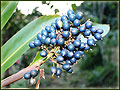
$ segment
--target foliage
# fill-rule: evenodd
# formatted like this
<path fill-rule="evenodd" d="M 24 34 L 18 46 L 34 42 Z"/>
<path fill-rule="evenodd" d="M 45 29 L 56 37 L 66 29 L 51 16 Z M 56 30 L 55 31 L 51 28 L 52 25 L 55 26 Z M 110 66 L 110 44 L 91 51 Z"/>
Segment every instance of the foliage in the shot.
<path fill-rule="evenodd" d="M 56 15 L 57 11 L 58 12 L 60 11 L 57 9 L 54 10 Z"/>
<path fill-rule="evenodd" d="M 1 63 L 2 61 L 1 66 L 1 73 L 2 73 L 6 70 L 12 65 L 16 62 L 16 61 L 23 53 L 29 49 L 28 43 L 33 39 L 35 38 L 38 33 L 42 30 L 42 26 L 43 28 L 45 27 L 44 24 L 46 25 L 50 25 L 52 21 L 53 22 L 55 19 L 56 18 L 60 16 L 57 15 L 53 15 L 55 16 L 43 16 L 33 21 L 24 27 L 18 32 L 10 39 L 2 46 L 2 54 Z"/>
<path fill-rule="evenodd" d="M 91 76 L 87 79 L 85 79 L 89 82 L 85 85 L 88 87 L 95 86 L 99 87 L 100 86 L 107 87 L 111 85 L 112 86 L 116 86 L 117 84 L 118 76 L 117 72 L 118 72 L 116 68 L 117 67 L 116 65 L 118 61 L 118 56 L 114 56 L 116 55 L 113 53 L 117 53 L 118 39 L 118 33 L 117 35 L 118 29 L 118 22 L 117 18 L 118 14 L 118 3 L 116 2 L 84 2 L 81 6 L 76 8 L 76 12 L 78 10 L 85 12 L 85 17 L 91 17 L 89 18 L 93 21 L 96 21 L 98 23 L 105 23 L 110 24 L 111 29 L 107 36 L 105 38 L 104 37 L 102 42 L 98 42 L 96 48 L 92 49 L 94 50 L 89 53 L 90 54 L 85 54 L 85 58 L 84 56 L 83 59 L 80 63 L 79 68 L 80 66 L 81 74 L 83 71 L 83 73 L 87 71 L 89 73 L 88 76 L 90 75 Z M 97 73 L 98 76 L 97 77 L 95 73 Z M 114 52 L 113 50 L 114 48 Z"/>
<path fill-rule="evenodd" d="M 118 77 L 117 72 L 117 66 L 115 62 L 117 62 L 118 59 L 115 54 L 117 53 L 118 41 L 118 23 L 117 10 L 118 6 L 117 2 L 85 2 L 80 6 L 72 5 L 73 8 L 74 6 L 74 10 L 75 12 L 80 11 L 84 12 L 85 16 L 84 21 L 86 18 L 90 18 L 93 21 L 97 23 L 105 23 L 110 24 L 111 28 L 111 30 L 107 36 L 106 36 L 102 42 L 98 42 L 96 47 L 93 50 L 86 54 L 85 55 L 81 61 L 79 61 L 79 64 L 74 67 L 75 70 L 73 74 L 70 75 L 64 72 L 60 78 L 60 79 L 55 78 L 55 80 L 52 80 L 50 77 L 50 67 L 53 65 L 48 61 L 44 64 L 46 65 L 42 65 L 43 68 L 45 68 L 45 75 L 47 79 L 45 80 L 41 80 L 41 86 L 39 87 L 44 88 L 46 87 L 51 88 L 76 88 L 95 87 L 116 87 L 117 85 L 117 81 Z M 13 15 L 9 21 L 5 26 L 4 29 L 7 29 L 4 31 L 2 31 L 2 38 L 4 38 L 2 41 L 3 44 L 19 30 L 28 23 L 38 17 L 42 15 L 42 14 L 35 9 L 32 14 L 30 14 L 27 16 L 24 15 L 20 13 L 21 12 L 16 10 L 16 11 Z M 21 57 L 20 60 L 20 64 L 16 65 L 18 64 L 16 64 L 11 67 L 16 67 L 19 65 L 19 70 L 21 69 L 29 65 L 32 60 L 35 56 L 35 52 L 38 50 L 36 49 L 32 50 L 29 50 L 24 53 Z M 10 86 L 15 88 L 18 87 L 25 87 L 26 83 L 26 81 L 24 84 L 24 80 L 21 80 Z M 11 73 L 18 71 L 18 70 L 13 70 L 13 68 L 11 68 Z M 7 33 L 7 38 L 6 36 Z M 113 50 L 114 48 L 114 52 Z"/>
<path fill-rule="evenodd" d="M 2 44 L 6 43 L 9 39 L 10 38 L 16 33 L 24 26 L 26 25 L 33 20 L 43 15 L 41 13 L 37 11 L 37 8 L 34 9 L 32 13 L 32 14 L 27 15 L 27 16 L 21 13 L 20 10 L 19 10 L 16 8 L 15 12 L 10 19 L 3 29 L 4 29 L 2 32 L 2 38 L 5 38 L 3 39 L 2 40 Z M 15 64 L 11 67 L 19 67 L 18 71 L 16 68 L 16 70 L 12 70 L 12 73 L 11 70 L 12 69 L 14 68 L 9 68 L 9 72 L 8 70 L 6 71 L 10 73 L 6 73 L 3 74 L 5 75 L 2 75 L 5 76 L 4 78 L 3 76 L 4 79 L 6 77 L 6 75 L 7 74 L 8 74 L 7 76 L 12 75 L 10 74 L 14 74 L 14 72 L 17 72 L 25 67 L 27 67 L 32 61 L 35 56 L 36 49 L 32 50 L 31 52 L 31 50 L 27 50 L 27 52 L 26 52 L 17 60 L 21 63 Z"/>
<path fill-rule="evenodd" d="M 10 19 L 3 29 L 2 34 L 2 38 L 5 38 L 3 39 L 2 40 L 2 45 L 6 42 L 7 42 L 9 38 L 10 38 L 21 29 L 22 29 L 22 27 L 26 25 L 30 22 L 38 17 L 42 16 L 42 14 L 41 13 L 37 11 L 37 7 L 33 10 L 32 14 L 30 14 L 26 16 L 20 12 L 21 11 L 16 8 L 15 13 L 13 13 L 12 17 Z M 7 34 L 7 38 L 6 36 Z"/>
<path fill-rule="evenodd" d="M 18 2 L 14 1 L 2 1 L 1 4 L 1 30 L 2 30 L 4 26 L 7 22 L 13 13 L 13 12 L 16 7 Z"/>
<path fill-rule="evenodd" d="M 117 73 L 116 67 L 117 66 L 115 66 L 111 63 L 106 63 L 109 64 L 104 67 L 100 66 L 95 67 L 97 68 L 96 69 L 95 68 L 89 76 L 88 79 L 89 84 L 88 82 L 87 86 L 101 86 L 108 87 L 110 85 L 114 86 L 116 83 L 113 83 L 115 79 L 117 82 L 117 75 L 116 71 Z"/>

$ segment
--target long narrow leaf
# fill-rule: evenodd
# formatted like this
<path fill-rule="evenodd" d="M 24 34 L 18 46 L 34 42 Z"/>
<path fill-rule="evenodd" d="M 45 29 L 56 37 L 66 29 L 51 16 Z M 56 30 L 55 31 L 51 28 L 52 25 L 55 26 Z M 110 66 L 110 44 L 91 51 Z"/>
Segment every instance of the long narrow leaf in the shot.
<path fill-rule="evenodd" d="M 42 27 L 45 28 L 45 25 L 49 25 L 54 21 L 55 21 L 56 18 L 60 16 L 57 15 L 52 15 L 48 16 L 43 16 L 33 21 L 27 25 L 23 28 L 17 33 L 9 40 L 3 45 L 1 49 L 2 53 L 0 54 L 2 54 L 1 63 L 1 73 L 2 73 L 6 70 L 12 65 L 16 62 L 16 61 L 23 53 L 29 49 L 28 43 L 34 38 L 36 37 L 37 33 L 39 33 L 42 29 Z"/>
<path fill-rule="evenodd" d="M 32 65 L 39 60 L 43 58 L 40 56 L 40 52 L 42 51 L 38 51 L 36 54 L 36 55 L 33 61 L 30 65 Z"/>
<path fill-rule="evenodd" d="M 13 1 L 2 1 L 1 4 L 1 31 L 5 25 L 12 15 L 14 10 L 16 7 L 18 3 L 19 2 Z"/>

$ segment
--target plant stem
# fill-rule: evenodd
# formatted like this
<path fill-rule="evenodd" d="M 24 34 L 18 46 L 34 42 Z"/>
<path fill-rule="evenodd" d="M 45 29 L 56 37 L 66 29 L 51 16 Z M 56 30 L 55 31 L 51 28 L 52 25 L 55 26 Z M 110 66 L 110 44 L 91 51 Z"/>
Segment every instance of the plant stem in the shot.
<path fill-rule="evenodd" d="M 29 67 L 25 68 L 18 72 L 8 77 L 3 80 L 2 79 L 1 86 L 2 87 L 3 87 L 12 83 L 18 80 L 23 78 L 24 74 L 27 72 L 29 72 L 34 69 L 37 70 L 38 68 L 38 66 L 37 65 L 33 65 L 31 66 L 27 66 Z M 44 62 L 45 61 L 43 61 L 38 62 L 40 63 L 41 66 Z"/>
<path fill-rule="evenodd" d="M 44 73 L 44 69 L 40 69 L 40 73 L 39 76 L 35 89 L 39 89 L 40 81 L 40 80 L 42 76 L 45 80 Z"/>
<path fill-rule="evenodd" d="M 34 69 L 37 70 L 39 69 L 39 65 L 40 66 L 44 63 L 51 57 L 53 57 L 51 56 L 55 53 L 49 53 L 47 57 L 43 60 L 40 60 L 36 62 L 36 63 L 32 65 L 27 67 L 28 68 L 25 68 L 18 72 L 8 77 L 3 80 L 2 79 L 1 86 L 2 87 L 3 87 L 12 83 L 18 80 L 23 78 L 24 74 L 27 72 L 29 72 Z M 54 51 L 56 52 L 58 49 L 59 48 L 55 48 Z"/>

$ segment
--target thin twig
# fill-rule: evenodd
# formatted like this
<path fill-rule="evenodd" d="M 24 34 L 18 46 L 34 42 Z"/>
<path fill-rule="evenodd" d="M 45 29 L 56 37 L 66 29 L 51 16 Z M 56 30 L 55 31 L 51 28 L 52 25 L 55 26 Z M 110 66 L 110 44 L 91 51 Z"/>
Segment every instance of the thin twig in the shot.
<path fill-rule="evenodd" d="M 34 65 L 28 66 L 28 67 L 23 69 L 15 74 L 12 75 L 8 77 L 1 81 L 1 87 L 3 87 L 12 83 L 18 80 L 23 78 L 24 74 L 27 72 L 29 72 L 34 69 L 37 70 L 38 70 L 41 65 L 47 61 L 51 56 L 52 58 L 52 56 L 54 53 L 50 53 L 46 59 L 48 59 L 46 60 L 41 60 L 37 61 Z M 57 48 L 55 48 L 55 52 L 59 49 Z M 44 78 L 44 77 L 43 76 L 43 78 Z"/>
<path fill-rule="evenodd" d="M 44 69 L 40 69 L 39 79 L 38 79 L 35 89 L 39 89 L 40 81 L 40 80 L 42 76 L 45 80 L 44 71 Z"/>
<path fill-rule="evenodd" d="M 35 64 L 36 65 L 28 66 L 28 67 L 23 69 L 15 74 L 12 75 L 8 77 L 1 81 L 1 87 L 3 87 L 12 83 L 18 80 L 23 78 L 24 74 L 27 72 L 29 72 L 34 69 L 37 70 L 38 70 L 38 66 L 43 64 L 45 62 L 40 60 L 40 61 L 36 63 L 39 63 L 39 65 Z"/>

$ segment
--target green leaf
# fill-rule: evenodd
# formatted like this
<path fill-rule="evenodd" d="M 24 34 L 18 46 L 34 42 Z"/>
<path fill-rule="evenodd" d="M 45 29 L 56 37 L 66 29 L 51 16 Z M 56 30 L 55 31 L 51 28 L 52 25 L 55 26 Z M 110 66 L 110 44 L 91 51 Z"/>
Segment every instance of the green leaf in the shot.
<path fill-rule="evenodd" d="M 6 70 L 16 62 L 19 57 L 20 59 L 20 57 L 23 53 L 29 49 L 28 43 L 36 37 L 39 32 L 41 32 L 42 28 L 45 28 L 45 25 L 50 25 L 53 21 L 54 23 L 55 19 L 59 17 L 58 15 L 50 15 L 48 16 L 43 16 L 35 20 L 28 24 L 24 27 L 18 32 L 10 39 L 2 46 L 1 51 L 2 52 L 1 55 L 2 56 L 1 61 L 1 73 L 2 73 Z"/>
<path fill-rule="evenodd" d="M 1 31 L 5 25 L 12 15 L 14 10 L 16 7 L 18 3 L 19 2 L 13 1 L 2 1 L 1 4 Z"/>
<path fill-rule="evenodd" d="M 93 27 L 94 26 L 97 28 L 103 29 L 104 32 L 101 34 L 103 38 L 104 37 L 108 34 L 108 33 L 110 30 L 110 26 L 107 24 L 101 24 L 93 23 Z M 80 37 L 82 42 L 87 42 L 87 38 L 83 38 L 85 37 L 81 34 L 78 36 Z M 94 38 L 95 40 L 94 36 L 91 35 L 87 37 L 91 38 Z M 97 40 L 96 39 L 96 41 L 97 41 Z"/>
<path fill-rule="evenodd" d="M 77 6 L 75 5 L 77 4 L 72 4 L 72 10 L 75 11 Z"/>
<path fill-rule="evenodd" d="M 59 12 L 59 10 L 57 9 L 53 10 L 55 11 L 55 14 Z"/>
<path fill-rule="evenodd" d="M 40 57 L 40 52 L 42 51 L 38 51 L 33 61 L 30 65 L 32 65 L 36 62 L 42 59 L 41 55 Z"/>

